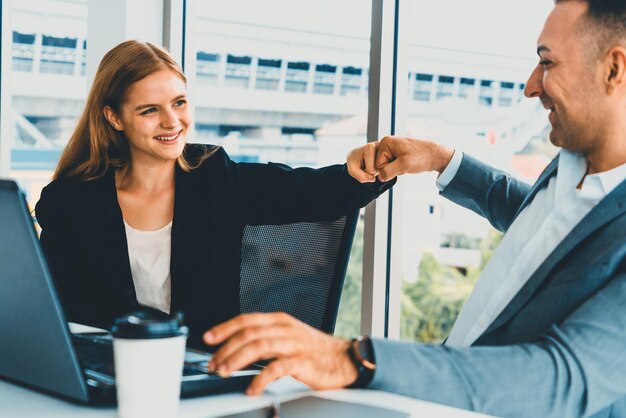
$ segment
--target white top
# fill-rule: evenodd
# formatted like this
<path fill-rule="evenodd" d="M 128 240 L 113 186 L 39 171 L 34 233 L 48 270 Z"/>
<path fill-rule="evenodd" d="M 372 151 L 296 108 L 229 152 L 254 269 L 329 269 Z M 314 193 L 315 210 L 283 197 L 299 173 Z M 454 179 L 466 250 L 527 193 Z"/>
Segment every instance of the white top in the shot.
<path fill-rule="evenodd" d="M 172 222 L 159 229 L 151 231 L 145 231 L 134 229 L 124 220 L 127 240 L 130 264 L 137 300 L 142 305 L 154 308 L 169 314 L 171 305 L 171 279 L 170 270 L 171 248 L 171 234 Z"/>
<path fill-rule="evenodd" d="M 471 345 L 489 326 L 510 302 L 531 276 L 577 224 L 608 194 L 626 178 L 626 163 L 609 171 L 586 176 L 580 189 L 576 189 L 587 170 L 587 160 L 582 156 L 563 149 L 560 154 L 557 175 L 552 177 L 546 186 L 537 193 L 531 203 L 525 207 L 509 228 L 481 275 L 472 293 L 466 301 L 455 323 L 445 345 L 462 347 Z M 453 159 L 436 182 L 441 191 L 456 174 L 462 160 L 462 153 L 455 152 Z"/>

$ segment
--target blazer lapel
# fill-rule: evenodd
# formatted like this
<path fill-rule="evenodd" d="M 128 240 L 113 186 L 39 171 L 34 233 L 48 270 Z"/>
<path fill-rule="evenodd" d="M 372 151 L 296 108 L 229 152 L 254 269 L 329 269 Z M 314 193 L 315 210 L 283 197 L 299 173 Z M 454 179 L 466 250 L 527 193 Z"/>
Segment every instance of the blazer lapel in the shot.
<path fill-rule="evenodd" d="M 174 208 L 171 237 L 171 255 L 170 262 L 171 284 L 171 305 L 170 312 L 175 312 L 185 305 L 189 290 L 188 282 L 191 278 L 186 270 L 189 264 L 185 257 L 190 254 L 190 250 L 189 246 L 194 244 L 190 239 L 193 234 L 195 223 L 198 222 L 198 216 L 194 212 L 194 207 L 202 203 L 193 201 L 199 198 L 193 194 L 192 176 L 181 169 L 176 165 Z"/>
<path fill-rule="evenodd" d="M 563 240 L 532 275 L 526 283 L 509 304 L 490 326 L 483 335 L 491 332 L 505 323 L 510 319 L 525 305 L 548 275 L 567 254 L 590 235 L 612 220 L 626 212 L 626 181 L 624 181 L 592 209 L 583 219 Z"/>
<path fill-rule="evenodd" d="M 109 272 L 106 276 L 112 281 L 112 285 L 116 290 L 115 294 L 120 295 L 122 303 L 126 304 L 125 309 L 131 309 L 137 306 L 137 300 L 130 265 L 125 227 L 121 210 L 118 202 L 115 181 L 115 170 L 111 169 L 101 180 L 96 180 L 101 182 L 94 195 L 93 201 L 98 203 L 98 208 L 101 212 L 101 221 L 97 223 L 100 232 L 96 236 L 101 237 L 102 269 Z"/>

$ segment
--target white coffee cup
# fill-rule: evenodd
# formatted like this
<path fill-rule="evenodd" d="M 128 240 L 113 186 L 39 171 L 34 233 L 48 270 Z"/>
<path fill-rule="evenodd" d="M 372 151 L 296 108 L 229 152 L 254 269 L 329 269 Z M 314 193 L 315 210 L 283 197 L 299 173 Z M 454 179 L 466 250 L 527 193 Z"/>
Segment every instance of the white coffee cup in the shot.
<path fill-rule="evenodd" d="M 184 363 L 185 349 L 188 330 L 182 323 L 182 315 L 170 316 L 159 311 L 146 309 L 138 311 L 117 319 L 112 329 L 117 392 L 118 412 L 120 418 L 166 417 L 176 417 L 179 405 L 181 379 Z"/>

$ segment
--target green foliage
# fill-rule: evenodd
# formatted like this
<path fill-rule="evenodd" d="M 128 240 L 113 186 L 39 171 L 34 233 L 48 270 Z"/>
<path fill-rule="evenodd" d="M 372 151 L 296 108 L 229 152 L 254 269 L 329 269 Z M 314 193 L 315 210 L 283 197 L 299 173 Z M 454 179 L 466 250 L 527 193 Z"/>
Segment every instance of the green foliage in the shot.
<path fill-rule="evenodd" d="M 495 230 L 491 230 L 486 238 L 480 242 L 481 264 L 479 268 L 469 268 L 466 277 L 453 268 L 441 265 L 431 253 L 423 253 L 419 267 L 419 279 L 413 283 L 404 281 L 402 285 L 401 308 L 401 339 L 406 340 L 433 343 L 441 342 L 446 338 L 465 300 L 471 291 L 477 279 L 500 242 L 503 234 Z M 363 251 L 363 223 L 361 219 L 358 223 L 340 305 L 335 335 L 350 338 L 360 334 Z M 470 242 L 465 238 L 458 236 L 454 239 L 458 242 Z"/>
<path fill-rule="evenodd" d="M 360 334 L 361 308 L 362 277 L 363 261 L 363 220 L 361 217 L 358 222 L 352 248 L 341 300 L 339 308 L 338 317 L 335 331 L 335 335 L 347 338 L 352 338 Z"/>
<path fill-rule="evenodd" d="M 485 266 L 501 241 L 502 234 L 495 230 L 491 230 L 486 238 L 480 242 L 481 264 L 479 268 L 469 268 L 466 277 L 453 268 L 441 265 L 431 253 L 424 253 L 420 262 L 418 279 L 416 283 L 403 282 L 403 294 L 401 310 L 401 339 L 430 343 L 438 343 L 443 341 L 448 335 L 466 299 Z"/>
<path fill-rule="evenodd" d="M 441 247 L 453 248 L 472 249 L 478 249 L 481 241 L 480 238 L 473 237 L 469 237 L 466 235 L 458 233 L 452 233 L 446 235 L 442 237 Z"/>
<path fill-rule="evenodd" d="M 440 265 L 432 254 L 424 252 L 419 267 L 419 278 L 415 283 L 403 282 L 402 287 L 401 326 L 401 339 L 426 342 L 440 342 L 447 336 L 464 301 L 471 290 L 473 283 L 453 268 Z"/>

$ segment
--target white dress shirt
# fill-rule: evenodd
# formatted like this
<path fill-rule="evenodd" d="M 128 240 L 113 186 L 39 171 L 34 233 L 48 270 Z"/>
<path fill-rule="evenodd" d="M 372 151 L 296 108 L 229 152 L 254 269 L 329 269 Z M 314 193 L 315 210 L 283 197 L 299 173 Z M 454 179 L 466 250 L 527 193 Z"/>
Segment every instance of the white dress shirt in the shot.
<path fill-rule="evenodd" d="M 137 300 L 142 305 L 154 308 L 169 314 L 171 305 L 171 280 L 170 269 L 171 247 L 171 234 L 172 222 L 159 229 L 151 231 L 138 230 L 133 228 L 124 221 L 126 232 L 130 264 Z"/>
<path fill-rule="evenodd" d="M 469 346 L 478 339 L 509 303 L 530 277 L 579 222 L 608 194 L 626 178 L 626 163 L 609 171 L 586 176 L 580 189 L 576 189 L 587 170 L 587 163 L 585 157 L 563 149 L 560 154 L 557 175 L 552 177 L 546 186 L 537 193 L 531 203 L 526 206 L 508 229 L 499 246 L 486 266 L 476 284 L 472 293 L 466 301 L 455 323 L 445 345 L 461 347 Z M 437 181 L 438 189 L 443 190 L 455 176 L 463 157 L 461 152 L 455 152 L 451 161 Z"/>

